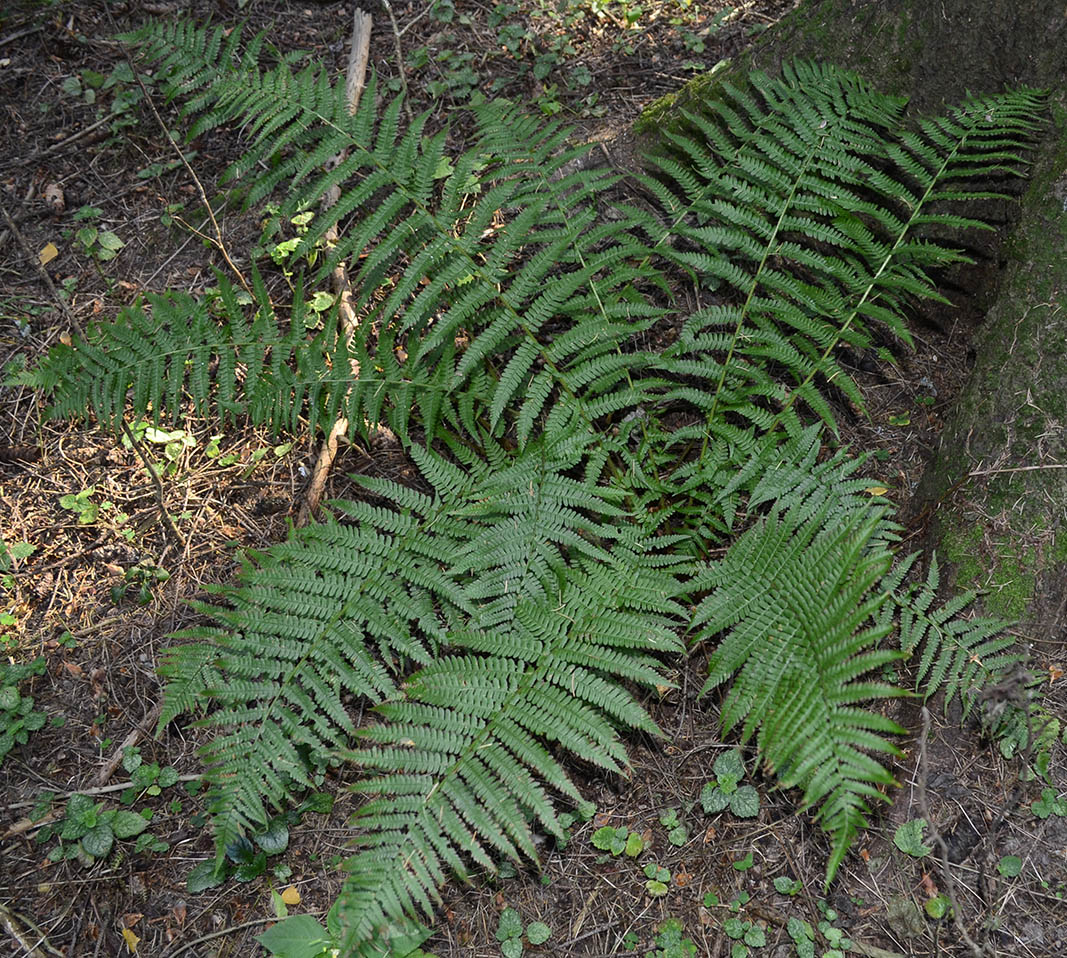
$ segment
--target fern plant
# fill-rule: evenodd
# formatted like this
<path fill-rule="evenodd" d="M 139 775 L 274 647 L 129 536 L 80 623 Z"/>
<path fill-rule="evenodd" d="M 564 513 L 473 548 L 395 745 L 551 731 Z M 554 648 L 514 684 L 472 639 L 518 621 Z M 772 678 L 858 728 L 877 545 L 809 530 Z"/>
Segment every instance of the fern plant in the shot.
<path fill-rule="evenodd" d="M 567 131 L 494 103 L 478 110 L 470 147 L 449 156 L 444 133 L 426 134 L 426 116 L 402 129 L 400 100 L 380 106 L 372 83 L 354 116 L 321 69 L 296 70 L 288 57 L 263 70 L 264 40 L 178 22 L 150 25 L 133 39 L 184 103 L 194 134 L 221 123 L 241 126 L 249 146 L 232 171 L 250 205 L 285 187 L 278 223 L 311 207 L 334 184 L 343 186 L 341 202 L 313 219 L 294 254 L 294 264 L 336 224 L 343 237 L 280 313 L 257 278 L 249 311 L 222 275 L 214 297 L 153 296 L 49 355 L 36 373 L 58 416 L 86 411 L 114 424 L 124 415 L 244 417 L 275 429 L 328 428 L 343 415 L 354 434 L 387 424 L 402 441 L 429 491 L 363 479 L 364 499 L 334 504 L 335 516 L 248 560 L 240 581 L 200 609 L 216 624 L 187 632 L 162 666 L 168 681 L 163 722 L 203 707 L 216 736 L 205 749 L 219 852 L 338 760 L 357 768 L 356 853 L 339 907 L 347 953 L 358 953 L 400 914 L 431 913 L 442 881 L 534 853 L 531 826 L 559 834 L 557 802 L 583 802 L 560 753 L 614 772 L 627 762 L 620 729 L 656 731 L 635 690 L 668 685 L 664 667 L 686 631 L 714 648 L 709 686 L 733 681 L 723 706 L 724 725 L 752 736 L 783 786 L 799 786 L 832 840 L 828 881 L 889 774 L 880 761 L 897 729 L 862 704 L 899 691 L 868 675 L 901 655 L 882 644 L 896 628 L 905 652 L 924 649 L 927 682 L 970 694 L 977 679 L 958 649 L 995 648 L 992 673 L 1012 661 L 993 624 L 959 625 L 967 597 L 932 611 L 935 584 L 906 589 L 907 560 L 892 568 L 893 527 L 845 452 L 823 450 L 836 402 L 862 403 L 835 351 L 868 345 L 874 323 L 907 341 L 902 312 L 913 298 L 938 298 L 931 271 L 962 258 L 928 233 L 982 226 L 946 209 L 953 201 L 982 198 L 985 178 L 1018 171 L 1041 101 L 1032 90 L 973 100 L 946 116 L 905 124 L 902 102 L 878 95 L 851 73 L 805 63 L 731 87 L 628 184 L 608 170 L 576 169 Z M 354 336 L 304 335 L 305 294 L 344 260 L 362 319 Z M 678 282 L 693 284 L 701 306 L 684 316 L 671 299 Z M 710 550 L 739 535 L 721 560 L 707 561 Z M 347 161 L 323 173 L 324 160 L 347 150 Z M 364 705 L 373 709 L 369 725 L 351 718 Z"/>

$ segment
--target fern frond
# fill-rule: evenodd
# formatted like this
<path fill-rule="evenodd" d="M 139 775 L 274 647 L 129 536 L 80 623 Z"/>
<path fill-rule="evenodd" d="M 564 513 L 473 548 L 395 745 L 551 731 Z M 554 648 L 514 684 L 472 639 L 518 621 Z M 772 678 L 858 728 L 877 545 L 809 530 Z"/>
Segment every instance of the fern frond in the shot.
<path fill-rule="evenodd" d="M 838 344 L 868 345 L 870 319 L 885 324 L 904 341 L 909 341 L 901 309 L 908 298 L 940 299 L 929 272 L 965 257 L 924 237 L 921 231 L 936 223 L 966 230 L 983 224 L 931 207 L 959 192 L 960 177 L 1021 172 L 1021 150 L 1033 130 L 1040 96 L 1027 90 L 991 100 L 972 101 L 946 118 L 924 118 L 915 130 L 901 129 L 901 102 L 875 93 L 854 76 L 825 66 L 799 63 L 785 68 L 781 80 L 753 74 L 751 95 L 725 87 L 725 104 L 711 108 L 728 122 L 725 130 L 708 117 L 688 116 L 695 135 L 675 134 L 670 139 L 684 163 L 671 156 L 652 157 L 661 179 L 673 186 L 673 193 L 647 178 L 643 181 L 661 202 L 671 229 L 652 238 L 659 253 L 701 277 L 713 277 L 731 305 L 715 307 L 687 330 L 665 357 L 665 368 L 684 376 L 711 351 L 725 353 L 705 407 L 710 429 L 722 415 L 738 415 L 760 424 L 759 408 L 770 408 L 790 432 L 798 428 L 790 410 L 800 400 L 832 427 L 833 415 L 815 384 L 832 381 L 859 405 L 860 393 L 833 357 Z M 772 368 L 792 389 L 786 398 L 736 380 L 747 363 Z M 665 243 L 667 234 L 682 239 L 672 250 Z"/>
<path fill-rule="evenodd" d="M 220 850 L 241 834 L 267 825 L 270 807 L 278 807 L 300 788 L 311 786 L 316 770 L 327 763 L 355 730 L 346 703 L 353 697 L 379 702 L 395 694 L 395 671 L 406 663 L 428 663 L 444 632 L 435 608 L 435 600 L 467 607 L 466 597 L 440 566 L 449 550 L 441 538 L 428 541 L 421 536 L 419 518 L 364 506 L 352 506 L 362 525 L 323 524 L 298 531 L 285 543 L 250 558 L 237 586 L 219 591 L 224 605 L 196 606 L 219 624 L 179 635 L 190 641 L 171 650 L 159 670 L 168 680 L 167 715 L 211 703 L 215 708 L 200 723 L 219 732 L 203 750 L 209 784 L 208 798 Z"/>
<path fill-rule="evenodd" d="M 827 870 L 827 883 L 832 879 L 856 832 L 865 825 L 871 801 L 885 799 L 878 787 L 892 784 L 892 777 L 871 753 L 899 754 L 886 735 L 903 732 L 895 723 L 860 706 L 864 702 L 905 693 L 868 675 L 900 657 L 899 653 L 876 647 L 888 630 L 875 621 L 888 597 L 875 589 L 892 559 L 885 547 L 881 513 L 854 514 L 831 526 L 826 523 L 827 506 L 808 516 L 801 508 L 774 511 L 742 535 L 719 563 L 712 563 L 693 588 L 710 590 L 693 618 L 697 642 L 721 637 L 711 657 L 705 692 L 734 677 L 721 711 L 725 731 L 741 725 L 742 741 L 756 733 L 761 755 L 784 787 L 801 787 L 806 805 L 817 807 L 816 818 L 833 838 Z"/>
<path fill-rule="evenodd" d="M 901 650 L 910 657 L 918 654 L 916 689 L 927 699 L 938 692 L 944 691 L 946 710 L 957 695 L 965 717 L 971 711 L 981 690 L 993 686 L 1023 661 L 1023 657 L 1013 649 L 1014 639 L 1005 631 L 1008 623 L 995 618 L 964 615 L 978 595 L 971 589 L 955 596 L 936 609 L 932 608 L 938 591 L 940 576 L 936 555 L 932 557 L 926 579 L 903 589 L 901 585 L 918 556 L 913 554 L 901 562 L 886 579 L 884 587 L 899 609 L 899 636 Z"/>
<path fill-rule="evenodd" d="M 52 397 L 51 416 L 82 417 L 88 411 L 117 430 L 128 411 L 138 418 L 178 420 L 190 407 L 197 416 L 224 424 L 247 417 L 252 423 L 296 432 L 305 419 L 313 426 L 343 397 L 349 380 L 346 346 L 321 334 L 310 340 L 305 336 L 305 304 L 299 292 L 291 310 L 289 328 L 284 330 L 258 274 L 254 274 L 255 313 L 250 321 L 234 287 L 220 274 L 217 295 L 201 300 L 183 293 L 148 294 L 143 302 L 124 309 L 113 321 L 89 325 L 85 338 L 52 349 L 36 370 L 36 383 Z"/>
<path fill-rule="evenodd" d="M 355 787 L 369 798 L 354 818 L 361 852 L 351 861 L 341 913 L 349 943 L 359 942 L 396 911 L 431 913 L 437 887 L 450 872 L 466 878 L 470 861 L 495 872 L 498 857 L 536 857 L 530 833 L 531 820 L 556 836 L 562 835 L 552 793 L 584 805 L 576 786 L 550 746 L 552 742 L 582 760 L 616 772 L 626 762 L 617 727 L 656 730 L 653 722 L 621 683 L 623 679 L 648 685 L 664 681 L 653 654 L 679 649 L 672 627 L 680 610 L 673 598 L 677 582 L 642 542 L 632 541 L 619 545 L 589 573 L 570 567 L 554 593 L 542 597 L 535 553 L 525 578 L 506 587 L 533 594 L 519 599 L 507 621 L 490 613 L 491 628 L 476 627 L 450 636 L 458 651 L 415 674 L 404 686 L 404 697 L 376 709 L 382 724 L 359 733 L 364 745 L 351 759 L 374 774 Z"/>

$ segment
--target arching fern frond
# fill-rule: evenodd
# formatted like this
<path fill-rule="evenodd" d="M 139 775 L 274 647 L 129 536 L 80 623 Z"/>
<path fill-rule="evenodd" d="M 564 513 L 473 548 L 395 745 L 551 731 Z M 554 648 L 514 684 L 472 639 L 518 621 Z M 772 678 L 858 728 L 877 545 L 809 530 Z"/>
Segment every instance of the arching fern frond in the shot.
<path fill-rule="evenodd" d="M 569 568 L 553 594 L 519 599 L 510 620 L 451 634 L 455 651 L 412 676 L 404 685 L 404 697 L 376 709 L 383 723 L 360 732 L 363 747 L 350 757 L 375 774 L 355 786 L 368 800 L 356 814 L 356 843 L 364 848 L 351 862 L 341 913 L 351 945 L 366 939 L 389 915 L 418 908 L 430 914 L 438 886 L 450 872 L 466 878 L 470 862 L 494 872 L 498 858 L 536 857 L 530 831 L 531 822 L 561 837 L 553 793 L 582 804 L 582 798 L 552 746 L 609 771 L 619 771 L 627 759 L 617 728 L 657 729 L 622 682 L 650 685 L 664 681 L 652 654 L 680 649 L 673 630 L 680 610 L 672 598 L 678 587 L 665 558 L 650 552 L 646 543 L 634 540 L 618 544 L 607 558 L 588 569 Z M 507 586 L 528 592 L 521 582 Z"/>
<path fill-rule="evenodd" d="M 876 589 L 892 559 L 884 544 L 884 519 L 879 513 L 857 514 L 828 527 L 825 506 L 810 516 L 801 508 L 774 511 L 743 534 L 722 559 L 697 578 L 694 588 L 710 590 L 693 618 L 697 642 L 721 637 L 710 659 L 706 691 L 733 679 L 721 709 L 724 730 L 740 727 L 743 741 L 756 734 L 760 753 L 783 787 L 801 787 L 805 806 L 816 806 L 816 818 L 832 837 L 832 849 L 827 868 L 827 884 L 832 879 L 856 832 L 865 825 L 870 802 L 886 798 L 878 789 L 894 781 L 874 755 L 899 753 L 886 736 L 903 732 L 894 722 L 863 707 L 863 703 L 905 693 L 869 675 L 902 656 L 877 644 L 889 632 L 878 616 L 889 597 Z"/>
<path fill-rule="evenodd" d="M 980 690 L 991 687 L 1022 662 L 1022 656 L 1013 648 L 1015 639 L 1005 630 L 1008 623 L 999 619 L 964 615 L 978 595 L 971 589 L 953 597 L 937 608 L 933 608 L 939 587 L 940 575 L 936 556 L 932 557 L 926 579 L 903 588 L 902 583 L 915 564 L 919 554 L 913 554 L 898 564 L 882 585 L 899 608 L 899 647 L 910 658 L 917 655 L 916 688 L 926 699 L 943 690 L 945 709 L 958 696 L 964 715 L 970 714 Z"/>
<path fill-rule="evenodd" d="M 987 227 L 977 220 L 945 211 L 943 202 L 970 196 L 960 189 L 960 176 L 1018 173 L 1025 167 L 1021 152 L 1034 129 L 1040 94 L 1024 90 L 1003 98 L 972 100 L 946 118 L 924 119 L 914 131 L 900 124 L 901 103 L 872 91 L 857 76 L 822 65 L 801 63 L 785 67 L 781 79 L 753 73 L 751 93 L 724 86 L 723 102 L 710 105 L 716 117 L 688 116 L 694 132 L 669 134 L 675 152 L 652 157 L 662 182 L 643 180 L 660 199 L 671 228 L 652 238 L 657 250 L 716 291 L 722 302 L 691 315 L 663 362 L 667 371 L 708 381 L 704 407 L 710 431 L 739 415 L 763 430 L 780 421 L 792 433 L 799 428 L 795 407 L 799 401 L 834 426 L 822 383 L 832 383 L 857 405 L 863 405 L 855 386 L 834 357 L 837 345 L 868 346 L 873 321 L 910 343 L 902 308 L 910 298 L 939 299 L 930 271 L 964 259 L 962 254 L 929 239 L 926 231 L 934 224 L 960 230 Z M 728 117 L 725 130 L 717 117 Z"/>

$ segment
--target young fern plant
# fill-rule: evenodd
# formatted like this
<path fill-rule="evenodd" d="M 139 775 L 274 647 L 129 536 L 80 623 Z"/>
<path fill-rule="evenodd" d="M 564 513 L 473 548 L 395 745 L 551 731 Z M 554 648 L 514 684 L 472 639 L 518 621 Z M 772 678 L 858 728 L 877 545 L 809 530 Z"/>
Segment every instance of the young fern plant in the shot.
<path fill-rule="evenodd" d="M 924 232 L 982 225 L 945 211 L 945 203 L 987 195 L 969 184 L 1017 170 L 1041 100 L 1032 90 L 975 100 L 944 117 L 905 125 L 902 102 L 878 95 L 850 73 L 804 63 L 724 93 L 628 186 L 609 170 L 575 170 L 567 131 L 493 104 L 478 111 L 470 147 L 448 156 L 445 132 L 427 136 L 425 116 L 402 130 L 400 101 L 380 106 L 372 83 L 354 116 L 321 69 L 260 68 L 264 42 L 178 22 L 150 25 L 134 38 L 200 130 L 223 123 L 243 127 L 249 148 L 233 169 L 250 204 L 286 188 L 279 219 L 299 214 L 339 183 L 342 200 L 310 223 L 296 261 L 336 223 L 343 237 L 280 315 L 258 279 L 249 309 L 223 278 L 210 301 L 174 293 L 150 298 L 48 355 L 36 374 L 61 416 L 87 411 L 114 425 L 124 416 L 246 418 L 274 429 L 328 428 L 342 415 L 356 434 L 385 424 L 398 435 L 430 492 L 363 479 L 364 498 L 334 504 L 335 516 L 250 559 L 237 585 L 218 590 L 218 604 L 199 607 L 215 624 L 187 632 L 162 666 L 168 682 L 162 723 L 199 708 L 217 735 L 204 751 L 219 848 L 259 826 L 331 761 L 348 760 L 359 772 L 354 856 L 340 905 L 346 953 L 360 954 L 399 915 L 430 914 L 445 878 L 533 854 L 532 826 L 559 834 L 558 802 L 582 803 L 563 754 L 613 772 L 626 765 L 622 729 L 656 731 L 635 690 L 666 685 L 665 658 L 680 652 L 685 631 L 713 647 L 711 685 L 730 682 L 723 723 L 752 736 L 783 785 L 798 786 L 832 839 L 829 879 L 890 775 L 876 756 L 892 753 L 895 728 L 864 705 L 898 691 L 868 675 L 900 656 L 881 645 L 892 632 L 938 661 L 930 679 L 974 686 L 964 657 L 928 650 L 950 628 L 967 643 L 1000 642 L 986 626 L 956 627 L 964 601 L 932 612 L 932 596 L 903 588 L 908 563 L 892 568 L 893 527 L 844 452 L 824 453 L 822 439 L 839 398 L 862 404 L 834 350 L 867 345 L 875 323 L 908 340 L 901 314 L 910 299 L 937 297 L 930 270 L 961 258 Z M 362 319 L 351 341 L 332 333 L 304 336 L 304 294 L 344 260 Z M 700 308 L 683 316 L 669 298 L 678 281 L 696 285 Z M 373 722 L 356 727 L 354 709 L 372 706 Z M 741 531 L 719 562 L 705 555 Z M 347 161 L 324 174 L 324 160 L 347 150 Z"/>

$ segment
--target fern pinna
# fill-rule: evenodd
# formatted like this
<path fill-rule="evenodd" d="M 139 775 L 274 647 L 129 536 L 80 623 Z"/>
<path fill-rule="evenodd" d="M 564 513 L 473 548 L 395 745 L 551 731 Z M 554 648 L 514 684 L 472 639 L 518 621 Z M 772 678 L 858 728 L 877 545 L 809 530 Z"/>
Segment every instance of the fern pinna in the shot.
<path fill-rule="evenodd" d="M 628 177 L 578 164 L 566 130 L 493 103 L 477 110 L 470 147 L 450 156 L 446 132 L 428 133 L 425 115 L 402 128 L 400 100 L 380 106 L 372 83 L 354 116 L 321 69 L 258 68 L 264 42 L 180 22 L 149 25 L 134 39 L 201 130 L 223 123 L 242 127 L 249 146 L 233 172 L 249 205 L 286 190 L 272 230 L 302 214 L 336 183 L 342 200 L 311 220 L 292 254 L 297 296 L 280 311 L 256 278 L 249 306 L 224 278 L 205 301 L 174 293 L 151 297 L 48 356 L 36 374 L 62 416 L 86 410 L 116 424 L 122 415 L 244 417 L 276 429 L 327 428 L 343 415 L 355 434 L 386 424 L 402 440 L 430 492 L 363 479 L 364 499 L 334 504 L 335 516 L 248 560 L 240 581 L 202 609 L 217 624 L 187 633 L 162 667 L 169 683 L 163 722 L 204 705 L 216 737 L 205 749 L 219 847 L 258 827 L 331 761 L 346 760 L 360 771 L 350 876 L 338 909 L 352 954 L 405 914 L 430 913 L 445 877 L 534 853 L 531 825 L 559 834 L 557 801 L 582 802 L 560 752 L 614 771 L 627 761 L 619 729 L 655 730 L 634 689 L 667 685 L 663 666 L 686 632 L 713 649 L 711 685 L 729 682 L 723 723 L 752 735 L 783 785 L 798 786 L 833 840 L 828 881 L 889 775 L 879 761 L 896 729 L 862 705 L 898 691 L 867 676 L 897 656 L 882 644 L 897 629 L 906 653 L 923 646 L 929 681 L 971 695 L 979 678 L 952 649 L 994 649 L 996 669 L 1011 661 L 994 624 L 961 620 L 969 596 L 931 613 L 932 591 L 903 586 L 907 563 L 891 568 L 894 528 L 845 453 L 822 450 L 836 403 L 861 400 L 836 355 L 839 345 L 867 346 L 874 323 L 907 341 L 902 311 L 910 299 L 938 297 L 930 271 L 962 257 L 928 236 L 982 225 L 946 210 L 951 202 L 988 195 L 969 184 L 1017 171 L 1041 101 L 1032 90 L 974 100 L 944 116 L 905 123 L 902 102 L 876 94 L 853 74 L 807 63 L 729 86 L 649 159 L 649 172 Z M 340 260 L 347 264 L 362 322 L 351 340 L 327 331 L 309 337 L 306 297 Z M 335 223 L 343 238 L 310 268 L 300 266 Z M 679 283 L 691 283 L 700 305 L 686 316 L 671 299 Z M 356 727 L 356 704 L 373 706 L 373 722 Z M 705 557 L 740 533 L 722 559 Z M 343 152 L 347 160 L 323 173 L 325 160 Z"/>

